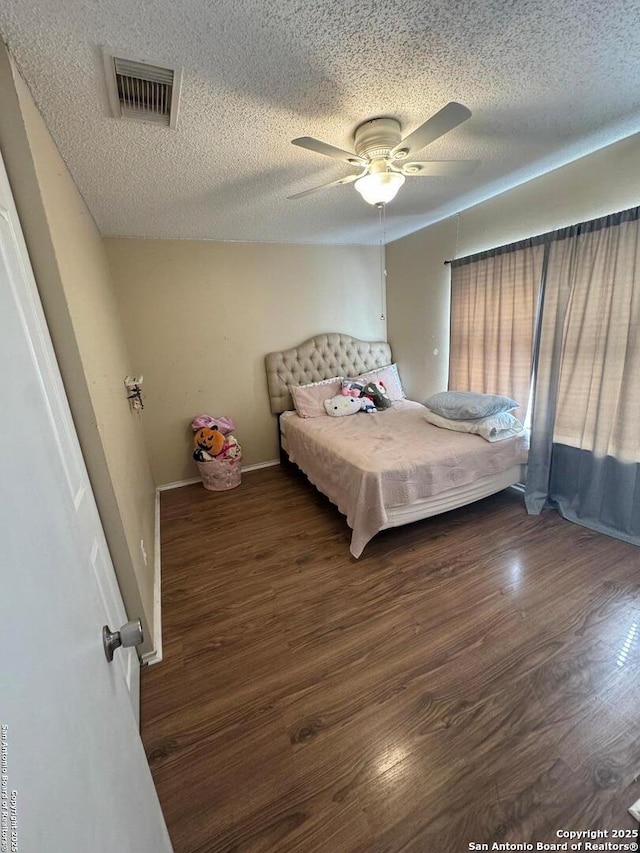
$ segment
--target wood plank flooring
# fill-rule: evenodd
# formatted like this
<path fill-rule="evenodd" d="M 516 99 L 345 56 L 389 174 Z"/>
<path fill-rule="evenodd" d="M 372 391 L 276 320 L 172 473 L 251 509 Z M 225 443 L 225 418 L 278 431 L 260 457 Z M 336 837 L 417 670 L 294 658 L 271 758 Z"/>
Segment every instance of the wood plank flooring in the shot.
<path fill-rule="evenodd" d="M 142 670 L 142 735 L 176 853 L 400 853 L 456 853 L 476 844 L 503 842 L 559 843 L 558 830 L 636 830 L 626 808 L 640 796 L 640 549 L 566 522 L 553 512 L 527 517 L 521 496 L 511 490 L 454 512 L 377 535 L 357 562 L 348 553 L 350 534 L 343 516 L 293 469 L 275 467 L 245 474 L 239 489 L 215 494 L 197 485 L 162 493 L 162 559 L 164 662 Z"/>

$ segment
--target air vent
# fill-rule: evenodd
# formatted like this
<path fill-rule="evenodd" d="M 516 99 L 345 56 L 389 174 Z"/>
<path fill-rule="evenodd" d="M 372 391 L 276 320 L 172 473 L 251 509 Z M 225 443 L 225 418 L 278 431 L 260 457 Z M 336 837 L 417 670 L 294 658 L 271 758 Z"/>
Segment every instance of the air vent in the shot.
<path fill-rule="evenodd" d="M 113 116 L 117 118 L 155 123 L 175 128 L 177 120 L 179 94 L 181 82 L 182 70 L 178 68 L 157 65 L 146 61 L 116 55 L 107 49 L 103 50 L 108 92 Z"/>

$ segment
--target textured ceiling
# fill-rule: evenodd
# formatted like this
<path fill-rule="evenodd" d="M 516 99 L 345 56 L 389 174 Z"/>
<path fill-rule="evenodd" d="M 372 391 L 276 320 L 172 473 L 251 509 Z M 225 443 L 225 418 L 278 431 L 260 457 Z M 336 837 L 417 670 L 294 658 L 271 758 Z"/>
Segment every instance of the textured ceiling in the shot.
<path fill-rule="evenodd" d="M 640 129 L 640 0 L 548 0 L 544 4 L 517 0 L 287 0 L 182 0 L 177 3 L 166 0 L 1 0 L 0 28 L 78 185 L 104 235 L 314 243 L 378 243 L 378 216 L 349 185 L 290 202 L 286 196 L 351 173 L 347 165 L 290 145 L 291 138 L 308 135 L 351 150 L 354 126 L 379 114 L 399 118 L 405 135 L 452 99 L 469 106 L 473 118 L 421 152 L 424 159 L 480 159 L 481 167 L 470 177 L 409 179 L 387 210 L 387 239 L 394 239 Z M 110 118 L 99 46 L 184 67 L 178 129 L 174 130 Z"/>

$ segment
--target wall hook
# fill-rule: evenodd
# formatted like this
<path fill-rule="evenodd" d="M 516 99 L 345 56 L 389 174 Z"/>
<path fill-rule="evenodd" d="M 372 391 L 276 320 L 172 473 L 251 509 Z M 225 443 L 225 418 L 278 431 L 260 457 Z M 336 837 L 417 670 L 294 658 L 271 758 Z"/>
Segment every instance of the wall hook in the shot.
<path fill-rule="evenodd" d="M 129 400 L 132 411 L 141 411 L 144 407 L 142 392 L 143 375 L 138 376 L 140 377 L 130 376 L 125 377 L 124 383 L 128 393 L 127 399 Z"/>

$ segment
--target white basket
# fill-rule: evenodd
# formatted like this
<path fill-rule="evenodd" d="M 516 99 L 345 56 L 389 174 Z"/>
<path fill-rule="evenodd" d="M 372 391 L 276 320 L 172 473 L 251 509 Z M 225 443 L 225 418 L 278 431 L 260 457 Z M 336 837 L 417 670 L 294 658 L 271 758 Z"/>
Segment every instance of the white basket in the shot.
<path fill-rule="evenodd" d="M 197 463 L 204 487 L 209 490 L 217 491 L 228 490 L 239 486 L 241 481 L 241 456 L 231 459 L 214 459 Z"/>

